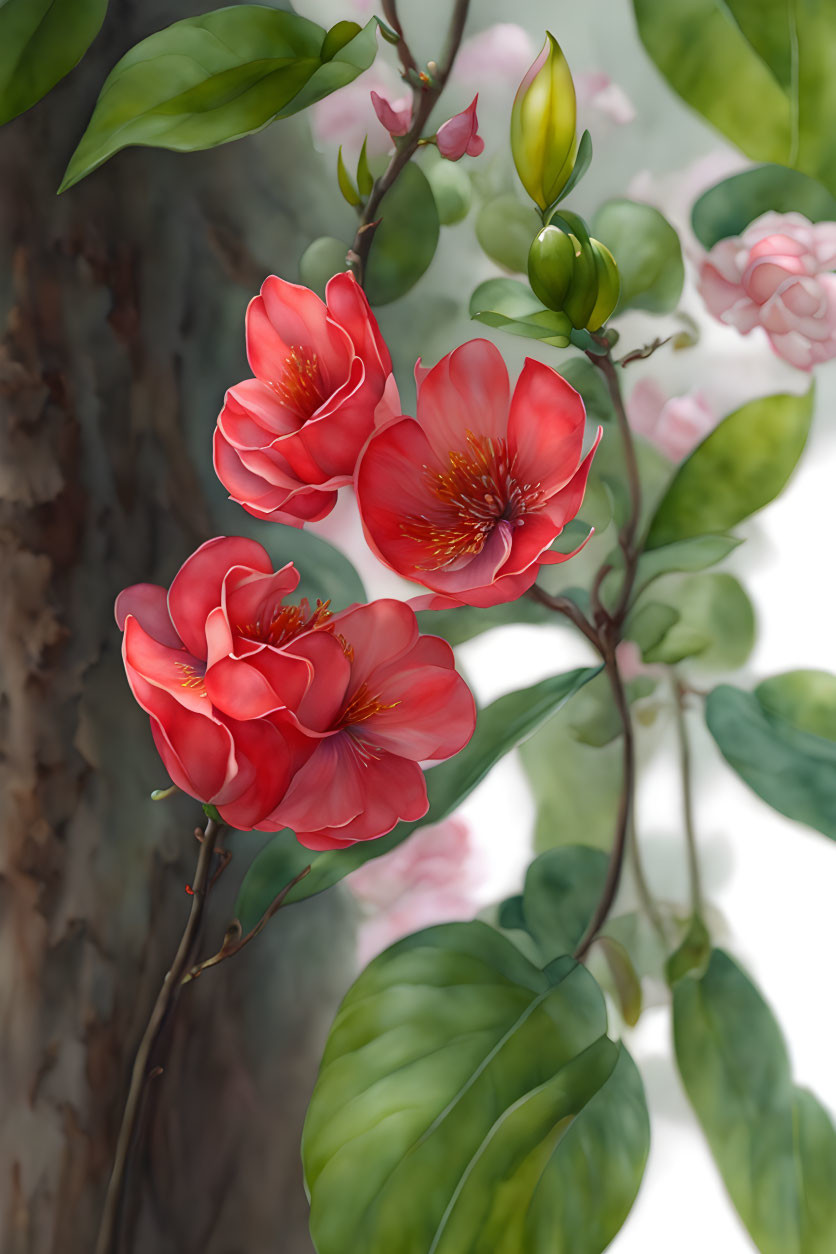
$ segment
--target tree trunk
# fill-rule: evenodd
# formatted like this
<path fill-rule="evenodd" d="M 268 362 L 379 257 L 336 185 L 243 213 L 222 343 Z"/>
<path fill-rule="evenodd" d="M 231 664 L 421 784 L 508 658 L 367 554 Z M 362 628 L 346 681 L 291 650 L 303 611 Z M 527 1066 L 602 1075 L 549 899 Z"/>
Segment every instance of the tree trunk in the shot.
<path fill-rule="evenodd" d="M 187 797 L 151 804 L 150 790 L 167 784 L 144 715 L 133 702 L 124 677 L 111 605 L 120 588 L 137 580 L 168 583 L 187 553 L 217 531 L 270 536 L 229 503 L 211 473 L 211 433 L 225 386 L 245 376 L 243 309 L 266 272 L 295 273 L 305 190 L 285 177 L 305 142 L 304 123 L 283 124 L 249 140 L 194 156 L 130 149 L 59 199 L 54 192 L 107 72 L 127 48 L 151 31 L 206 7 L 191 0 L 112 0 L 105 27 L 82 65 L 38 106 L 0 131 L 0 432 L 0 547 L 4 584 L 0 622 L 0 682 L 4 749 L 0 853 L 0 1250 L 4 1254 L 87 1254 L 93 1246 L 133 1054 L 185 920 L 201 808 Z M 328 1022 L 347 977 L 344 913 L 318 900 L 282 913 L 246 952 L 184 989 L 173 1025 L 165 1071 L 152 1084 L 128 1191 L 123 1248 L 139 1254 L 251 1254 L 310 1251 L 298 1151 L 301 1122 Z M 218 947 L 256 836 L 234 836 L 234 859 L 209 903 L 205 948 Z"/>

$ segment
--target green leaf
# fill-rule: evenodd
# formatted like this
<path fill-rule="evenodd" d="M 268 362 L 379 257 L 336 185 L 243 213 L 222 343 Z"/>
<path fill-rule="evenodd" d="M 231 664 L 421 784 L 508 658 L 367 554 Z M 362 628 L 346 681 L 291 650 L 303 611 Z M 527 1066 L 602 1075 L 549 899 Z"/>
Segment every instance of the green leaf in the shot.
<path fill-rule="evenodd" d="M 294 596 L 295 600 L 305 597 L 313 604 L 318 600 L 330 601 L 333 609 L 338 610 L 368 599 L 362 581 L 349 560 L 336 548 L 310 531 L 287 526 L 274 526 L 261 533 L 261 539 L 270 554 L 276 568 L 292 561 L 300 574 L 300 582 Z"/>
<path fill-rule="evenodd" d="M 487 325 L 505 330 L 511 334 L 539 340 L 557 347 L 566 347 L 570 341 L 571 322 L 565 314 L 546 309 L 535 297 L 526 284 L 514 279 L 500 278 L 485 281 L 474 290 L 470 302 L 470 316 Z"/>
<path fill-rule="evenodd" d="M 626 620 L 624 631 L 625 638 L 631 640 L 638 646 L 643 658 L 659 645 L 673 626 L 679 621 L 679 611 L 670 605 L 656 601 L 648 601 L 635 609 Z"/>
<path fill-rule="evenodd" d="M 609 936 L 603 934 L 596 937 L 591 952 L 603 954 L 610 978 L 604 985 L 614 998 L 624 1021 L 628 1026 L 635 1026 L 641 1014 L 643 1000 L 641 982 L 629 954 L 624 946 L 618 941 Z"/>
<path fill-rule="evenodd" d="M 539 852 L 556 847 L 579 842 L 605 850 L 611 847 L 621 785 L 622 757 L 621 741 L 615 740 L 601 748 L 588 746 L 577 740 L 571 725 L 572 712 L 567 709 L 522 746 L 521 760 L 537 805 L 537 816 L 534 837 L 535 849 Z"/>
<path fill-rule="evenodd" d="M 831 1254 L 836 1224 L 836 1130 L 830 1117 L 811 1094 L 793 1085 L 785 1045 L 771 1011 L 745 973 L 723 951 L 714 950 L 703 977 L 679 979 L 673 993 L 674 1038 L 677 1061 L 688 1096 L 702 1126 L 729 1195 L 761 1254 Z"/>
<path fill-rule="evenodd" d="M 755 695 L 767 713 L 782 719 L 801 731 L 810 733 L 831 741 L 836 741 L 836 675 L 823 671 L 810 669 L 787 672 L 762 681 L 755 689 Z"/>
<path fill-rule="evenodd" d="M 616 313 L 632 307 L 658 314 L 672 311 L 679 301 L 684 280 L 684 268 L 679 238 L 675 230 L 659 211 L 650 206 L 625 199 L 614 199 L 605 203 L 594 216 L 591 233 L 608 247 L 615 258 L 621 283 Z"/>
<path fill-rule="evenodd" d="M 247 934 L 260 920 L 283 888 L 312 861 L 313 855 L 311 851 L 300 845 L 291 831 L 283 830 L 272 837 L 252 861 L 242 882 L 234 907 L 234 917 L 240 922 L 243 934 Z"/>
<path fill-rule="evenodd" d="M 751 401 L 724 419 L 679 467 L 651 522 L 645 548 L 656 549 L 687 538 L 726 531 L 773 500 L 785 486 L 805 446 L 813 411 L 813 387 L 804 395 L 782 394 Z"/>
<path fill-rule="evenodd" d="M 660 593 L 677 614 L 677 618 L 658 643 L 645 651 L 646 661 L 673 664 L 691 656 L 702 666 L 715 670 L 733 670 L 745 665 L 755 643 L 755 617 L 751 601 L 739 581 L 729 574 L 713 572 L 672 581 L 673 585 Z"/>
<path fill-rule="evenodd" d="M 373 188 L 374 180 L 369 164 L 367 154 L 367 137 L 365 137 L 361 149 L 357 169 L 357 187 L 362 197 L 367 197 Z"/>
<path fill-rule="evenodd" d="M 580 182 L 589 168 L 593 154 L 593 149 L 591 136 L 588 130 L 584 130 L 578 145 L 571 174 L 559 195 L 552 208 L 564 201 Z M 546 222 L 550 221 L 548 210 L 544 218 Z"/>
<path fill-rule="evenodd" d="M 442 611 L 420 611 L 417 616 L 421 631 L 441 636 L 455 646 L 497 627 L 521 623 L 536 624 L 554 623 L 561 626 L 564 620 L 546 607 L 530 599 L 524 597 L 514 601 L 483 609 L 467 606 Z"/>
<path fill-rule="evenodd" d="M 416 283 L 428 268 L 435 254 L 440 232 L 438 212 L 432 191 L 424 173 L 413 161 L 404 167 L 396 182 L 383 198 L 379 212 L 380 224 L 375 231 L 366 268 L 365 290 L 372 305 L 382 305 L 400 298 Z"/>
<path fill-rule="evenodd" d="M 573 704 L 567 715 L 571 732 L 575 739 L 585 744 L 598 748 L 605 746 L 622 734 L 623 726 L 613 700 L 610 684 L 606 676 L 602 674 L 595 678 Z M 629 703 L 647 696 L 655 689 L 656 681 L 649 677 L 640 676 L 625 683 L 625 694 Z"/>
<path fill-rule="evenodd" d="M 572 954 L 585 933 L 604 889 L 610 859 L 604 851 L 583 845 L 567 845 L 541 853 L 528 867 L 524 887 L 522 909 L 525 928 L 535 939 L 546 963 L 562 954 Z"/>
<path fill-rule="evenodd" d="M 336 274 L 346 270 L 348 249 L 346 243 L 333 237 L 323 236 L 313 241 L 302 254 L 299 265 L 300 281 L 323 298 L 328 280 Z"/>
<path fill-rule="evenodd" d="M 707 250 L 720 240 L 740 235 L 750 223 L 767 211 L 775 211 L 780 213 L 799 212 L 813 222 L 836 220 L 836 198 L 817 180 L 782 165 L 768 164 L 741 172 L 712 187 L 695 202 L 692 212 L 692 224 L 695 235 Z"/>
<path fill-rule="evenodd" d="M 340 192 L 343 198 L 350 206 L 355 207 L 361 204 L 361 197 L 346 167 L 342 153 L 342 145 L 338 148 L 337 165 L 337 179 Z"/>
<path fill-rule="evenodd" d="M 679 945 L 665 963 L 665 974 L 669 985 L 672 989 L 678 981 L 692 974 L 703 976 L 712 954 L 711 939 L 703 920 L 696 915 L 691 919 L 687 932 Z"/>
<path fill-rule="evenodd" d="M 779 20 L 789 35 L 788 8 L 775 0 L 715 0 L 679 0 L 674 6 L 667 0 L 633 0 L 640 38 L 654 62 L 674 91 L 754 160 L 791 164 L 792 137 L 791 110 L 785 65 L 777 78 L 757 34 L 770 34 Z M 740 22 L 742 15 L 757 8 L 758 19 Z"/>
<path fill-rule="evenodd" d="M 337 23 L 329 29 L 323 41 L 320 53 L 320 60 L 324 63 L 331 61 L 341 50 L 361 33 L 362 29 L 357 22 L 345 20 Z"/>
<path fill-rule="evenodd" d="M 507 270 L 527 275 L 528 257 L 531 244 L 543 225 L 540 215 L 531 204 L 521 202 L 513 193 L 504 193 L 486 202 L 477 215 L 475 227 L 478 242 L 489 258 Z"/>
<path fill-rule="evenodd" d="M 734 537 L 717 535 L 701 535 L 687 539 L 673 542 L 644 553 L 639 557 L 633 595 L 635 601 L 658 577 L 675 572 L 698 572 L 721 561 L 743 542 Z"/>
<path fill-rule="evenodd" d="M 727 762 L 760 797 L 779 812 L 836 840 L 836 741 L 797 728 L 783 718 L 770 712 L 754 694 L 744 692 L 728 685 L 719 685 L 709 695 L 704 706 L 707 725 Z"/>
<path fill-rule="evenodd" d="M 88 127 L 68 166 L 60 191 L 68 189 L 124 147 L 137 144 L 183 151 L 206 149 L 258 131 L 275 119 L 292 115 L 348 83 L 371 65 L 377 48 L 373 21 L 341 47 L 329 46 L 323 28 L 295 14 L 258 5 L 241 4 L 180 21 L 142 40 L 119 61 L 104 83 Z M 330 58 L 322 61 L 323 48 Z"/>
<path fill-rule="evenodd" d="M 107 8 L 107 0 L 3 0 L 0 4 L 0 125 L 23 113 L 49 92 L 81 59 L 101 27 Z"/>
<path fill-rule="evenodd" d="M 313 858 L 311 874 L 291 891 L 286 900 L 288 904 L 305 899 L 334 885 L 356 868 L 396 847 L 419 827 L 440 822 L 454 811 L 483 779 L 498 761 L 545 722 L 598 672 L 598 668 L 583 668 L 550 678 L 497 699 L 479 713 L 476 730 L 469 744 L 455 757 L 426 771 L 426 781 L 430 805 L 428 812 L 422 819 L 410 823 L 402 822 L 389 834 L 376 840 L 360 842 L 346 849 L 321 853 Z M 294 877 L 292 872 L 278 877 L 274 894 Z"/>
<path fill-rule="evenodd" d="M 341 1254 L 350 1249 L 369 1254 L 462 1254 L 462 1250 L 543 1254 L 570 1248 L 574 1254 L 601 1254 L 625 1220 L 640 1184 L 648 1149 L 648 1118 L 641 1080 L 627 1051 L 607 1038 L 604 1001 L 589 972 L 566 958 L 542 973 L 505 939 L 482 923 L 444 925 L 410 936 L 376 959 L 348 992 L 331 1031 L 305 1124 L 302 1153 L 311 1206 L 311 1232 L 319 1254 Z"/>
<path fill-rule="evenodd" d="M 465 220 L 472 202 L 472 188 L 470 179 L 466 171 L 458 164 L 442 159 L 433 164 L 428 170 L 427 175 L 435 201 L 441 225 L 453 225 Z"/>

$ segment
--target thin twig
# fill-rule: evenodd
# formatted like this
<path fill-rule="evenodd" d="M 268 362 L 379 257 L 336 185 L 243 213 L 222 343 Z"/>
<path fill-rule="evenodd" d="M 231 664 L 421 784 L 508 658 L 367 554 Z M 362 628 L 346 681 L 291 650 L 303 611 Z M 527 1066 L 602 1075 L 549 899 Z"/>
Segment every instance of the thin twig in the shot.
<path fill-rule="evenodd" d="M 149 1059 L 163 1024 L 173 1004 L 200 928 L 206 899 L 209 891 L 212 856 L 222 828 L 213 819 L 209 819 L 204 833 L 197 832 L 200 842 L 200 851 L 191 890 L 191 908 L 185 928 L 170 968 L 166 974 L 138 1048 L 132 1071 L 130 1085 L 119 1132 L 113 1165 L 95 1249 L 97 1254 L 115 1254 L 128 1160 L 145 1089 L 151 1074 L 159 1074 L 159 1067 L 150 1074 L 148 1068 Z"/>
<path fill-rule="evenodd" d="M 581 609 L 568 597 L 551 595 L 535 583 L 528 591 L 529 598 L 545 606 L 551 610 L 562 614 L 571 620 L 593 645 L 597 652 L 601 653 L 602 646 L 598 634 L 582 613 Z"/>
<path fill-rule="evenodd" d="M 655 338 L 652 342 L 638 349 L 632 351 L 617 361 L 617 364 L 623 368 L 634 361 L 647 359 L 660 348 L 672 341 L 676 337 L 672 334 L 663 338 L 659 337 Z"/>
<path fill-rule="evenodd" d="M 441 60 L 431 78 L 427 75 L 415 92 L 412 124 L 407 134 L 397 140 L 396 150 L 383 174 L 375 181 L 364 208 L 354 240 L 348 255 L 351 267 L 359 284 L 364 285 L 368 258 L 376 228 L 379 222 L 381 202 L 417 149 L 430 114 L 446 84 L 460 44 L 469 7 L 469 0 L 455 0 L 444 52 Z M 403 65 L 413 67 L 415 62 L 402 31 L 394 3 L 390 3 L 384 10 L 387 20 L 399 36 L 398 51 Z"/>
<path fill-rule="evenodd" d="M 640 846 L 637 835 L 634 805 L 629 824 L 628 843 L 632 869 L 638 895 L 642 906 L 658 936 L 666 947 L 669 943 L 663 919 L 649 886 L 646 876 Z"/>
<path fill-rule="evenodd" d="M 410 49 L 404 37 L 403 29 L 397 11 L 396 0 L 382 0 L 382 9 L 385 20 L 398 37 L 397 52 L 403 68 L 403 77 L 412 84 L 414 75 L 419 73 L 418 68 Z"/>
<path fill-rule="evenodd" d="M 685 715 L 685 688 L 674 671 L 671 671 L 678 742 L 683 808 L 683 823 L 686 840 L 689 870 L 692 914 L 699 917 L 702 915 L 703 901 L 700 869 L 694 820 L 691 757 L 690 746 Z"/>
<path fill-rule="evenodd" d="M 182 983 L 185 984 L 199 977 L 205 969 L 218 965 L 223 961 L 238 953 L 258 935 L 281 907 L 290 891 L 310 873 L 312 866 L 308 865 L 291 881 L 283 887 L 256 925 L 245 935 L 241 937 L 241 925 L 237 918 L 227 930 L 220 950 L 209 958 L 193 966 L 182 978 Z"/>
<path fill-rule="evenodd" d="M 622 783 L 615 835 L 603 891 L 587 929 L 573 954 L 578 961 L 583 959 L 601 928 L 608 917 L 617 893 L 622 871 L 633 804 L 635 773 L 635 756 L 634 739 L 629 707 L 614 650 L 608 650 L 604 659 L 616 706 L 622 723 L 623 739 L 623 766 Z"/>

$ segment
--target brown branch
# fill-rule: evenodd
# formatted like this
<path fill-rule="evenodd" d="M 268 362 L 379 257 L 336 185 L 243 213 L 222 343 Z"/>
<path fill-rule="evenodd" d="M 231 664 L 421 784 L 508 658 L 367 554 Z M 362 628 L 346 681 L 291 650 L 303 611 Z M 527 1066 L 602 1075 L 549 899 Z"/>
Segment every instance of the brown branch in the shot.
<path fill-rule="evenodd" d="M 568 618 L 587 638 L 593 645 L 598 653 L 602 653 L 602 645 L 598 635 L 594 628 L 588 621 L 580 609 L 570 598 L 563 596 L 553 596 L 535 583 L 528 591 L 529 598 L 545 606 L 551 610 L 562 614 Z"/>
<path fill-rule="evenodd" d="M 414 76 L 419 74 L 418 67 L 404 36 L 403 29 L 397 11 L 396 0 L 383 0 L 382 9 L 385 20 L 398 38 L 397 46 L 397 52 L 403 68 L 403 77 L 413 85 L 414 81 Z"/>
<path fill-rule="evenodd" d="M 200 929 L 206 900 L 211 887 L 210 878 L 212 858 L 222 827 L 210 818 L 204 833 L 196 832 L 200 842 L 200 851 L 191 890 L 192 895 L 191 908 L 185 928 L 170 968 L 165 976 L 137 1051 L 132 1071 L 130 1085 L 117 1141 L 116 1151 L 94 1254 L 115 1254 L 128 1160 L 140 1110 L 147 1084 L 153 1074 L 159 1074 L 160 1067 L 149 1072 L 148 1063 L 163 1024 L 173 1005 Z"/>
<path fill-rule="evenodd" d="M 281 907 L 290 891 L 311 872 L 311 866 L 307 865 L 291 882 L 284 886 L 258 922 L 245 936 L 241 937 L 241 925 L 237 918 L 227 930 L 220 951 L 192 967 L 182 978 L 182 983 L 185 984 L 199 977 L 204 970 L 217 965 L 228 958 L 238 953 L 258 935 Z"/>
<path fill-rule="evenodd" d="M 655 338 L 652 342 L 638 349 L 631 351 L 619 360 L 617 364 L 623 368 L 635 361 L 647 359 L 654 354 L 657 350 L 670 342 L 675 338 L 674 335 L 669 335 L 663 338 L 659 337 Z"/>
<path fill-rule="evenodd" d="M 615 836 L 602 895 L 586 930 L 574 953 L 574 957 L 579 961 L 583 959 L 610 913 L 618 890 L 623 866 L 632 811 L 635 780 L 635 753 L 633 732 L 628 703 L 613 648 L 607 652 L 604 661 L 623 728 L 623 776 Z"/>
<path fill-rule="evenodd" d="M 359 284 L 364 285 L 369 254 L 380 217 L 379 210 L 382 201 L 418 148 L 422 133 L 432 111 L 447 82 L 460 44 L 469 7 L 469 0 L 455 0 L 444 52 L 441 60 L 432 77 L 422 76 L 420 87 L 416 87 L 412 124 L 407 134 L 397 140 L 396 150 L 383 174 L 375 181 L 364 208 L 356 234 L 348 256 L 351 267 Z M 384 8 L 386 19 L 399 36 L 398 49 L 400 58 L 411 81 L 417 68 L 399 22 L 395 5 L 391 0 Z"/>

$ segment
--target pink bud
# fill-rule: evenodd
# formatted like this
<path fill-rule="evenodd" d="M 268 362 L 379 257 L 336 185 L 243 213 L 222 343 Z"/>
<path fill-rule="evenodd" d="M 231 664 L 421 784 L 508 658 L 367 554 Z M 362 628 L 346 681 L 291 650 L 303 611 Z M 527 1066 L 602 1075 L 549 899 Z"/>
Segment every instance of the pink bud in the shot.
<path fill-rule="evenodd" d="M 399 100 L 392 104 L 373 90 L 370 93 L 373 106 L 378 119 L 391 136 L 403 136 L 410 130 L 412 114 L 411 104 L 405 100 Z"/>
<path fill-rule="evenodd" d="M 476 111 L 478 93 L 468 108 L 452 117 L 439 128 L 436 137 L 437 146 L 442 156 L 451 161 L 456 161 L 465 155 L 476 156 L 480 155 L 484 148 L 484 141 L 478 134 L 478 122 Z"/>

